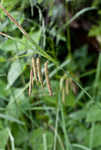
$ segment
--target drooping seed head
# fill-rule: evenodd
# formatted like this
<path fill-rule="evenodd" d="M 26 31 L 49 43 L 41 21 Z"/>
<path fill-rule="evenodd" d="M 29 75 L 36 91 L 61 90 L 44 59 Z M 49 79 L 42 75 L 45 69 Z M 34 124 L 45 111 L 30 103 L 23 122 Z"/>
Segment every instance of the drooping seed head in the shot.
<path fill-rule="evenodd" d="M 39 81 L 40 82 L 42 87 L 43 87 L 43 82 L 41 69 L 40 58 L 38 57 L 36 61 L 37 65 L 37 70 Z"/>
<path fill-rule="evenodd" d="M 36 83 L 38 81 L 37 76 L 37 68 L 36 63 L 36 59 L 32 57 L 32 64 L 33 72 L 35 77 Z"/>
<path fill-rule="evenodd" d="M 49 95 L 52 96 L 53 95 L 51 87 L 50 81 L 48 73 L 48 60 L 44 65 L 45 70 L 45 74 L 47 86 L 48 87 Z"/>

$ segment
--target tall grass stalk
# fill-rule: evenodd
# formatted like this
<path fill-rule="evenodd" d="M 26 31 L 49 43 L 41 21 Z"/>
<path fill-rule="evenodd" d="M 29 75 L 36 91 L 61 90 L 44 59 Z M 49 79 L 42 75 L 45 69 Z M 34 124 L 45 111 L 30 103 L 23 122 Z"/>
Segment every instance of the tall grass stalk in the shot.
<path fill-rule="evenodd" d="M 66 146 L 66 150 L 73 150 L 72 147 L 71 143 L 69 142 L 68 133 L 67 133 L 65 120 L 63 106 L 62 101 L 60 95 L 59 96 L 59 100 L 61 103 L 61 111 L 62 123 L 62 127 L 64 135 L 65 144 Z"/>
<path fill-rule="evenodd" d="M 60 104 L 59 95 L 58 97 L 58 103 L 57 107 L 56 116 L 55 128 L 54 141 L 54 146 L 53 150 L 56 150 L 57 143 L 57 139 L 58 127 L 59 115 L 60 108 Z"/>
<path fill-rule="evenodd" d="M 15 150 L 14 138 L 13 137 L 11 132 L 9 128 L 8 127 L 8 131 L 11 143 L 11 147 L 12 149 L 10 150 Z"/>

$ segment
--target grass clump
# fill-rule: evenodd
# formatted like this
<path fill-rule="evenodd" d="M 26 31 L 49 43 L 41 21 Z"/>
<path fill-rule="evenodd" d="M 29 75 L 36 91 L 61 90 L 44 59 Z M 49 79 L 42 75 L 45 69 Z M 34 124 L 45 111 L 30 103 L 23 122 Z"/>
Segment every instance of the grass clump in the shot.
<path fill-rule="evenodd" d="M 2 1 L 0 3 L 0 79 L 0 142 L 0 149 L 5 150 L 62 150 L 100 150 L 101 144 L 101 137 L 100 132 L 101 128 L 100 124 L 101 118 L 101 93 L 100 95 L 101 87 L 100 88 L 101 80 L 101 61 L 100 46 L 101 42 L 100 37 L 100 19 L 101 15 L 99 7 L 101 3 L 96 0 L 89 3 L 85 0 L 84 2 L 78 1 L 77 4 L 73 1 L 51 0 L 24 1 L 16 0 L 10 0 Z M 96 16 L 98 19 L 95 20 Z"/>

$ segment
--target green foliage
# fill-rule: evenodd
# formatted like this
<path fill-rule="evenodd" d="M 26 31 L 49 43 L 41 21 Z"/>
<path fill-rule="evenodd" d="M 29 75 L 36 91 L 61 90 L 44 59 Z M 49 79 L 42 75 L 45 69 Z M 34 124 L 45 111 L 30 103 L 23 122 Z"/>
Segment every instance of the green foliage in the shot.
<path fill-rule="evenodd" d="M 101 135 L 99 131 L 101 130 L 101 126 L 100 125 L 96 125 L 94 128 L 93 132 L 93 136 L 92 147 L 95 148 L 101 146 L 100 139 L 101 141 Z M 89 131 L 88 133 L 89 137 L 88 135 L 86 139 L 85 137 L 85 142 L 88 146 L 89 143 L 88 143 L 90 139 L 90 132 L 92 131 Z"/>
<path fill-rule="evenodd" d="M 99 8 L 101 1 L 96 0 L 88 4 L 86 0 L 82 2 L 81 0 L 75 1 L 63 1 L 45 0 L 1 0 L 1 3 L 5 8 L 21 26 L 21 27 L 14 22 L 12 22 L 0 7 L 0 150 L 62 150 L 100 150 L 101 142 L 101 132 L 100 134 L 101 126 L 101 76 L 101 56 L 98 52 L 89 50 L 92 44 L 91 39 L 89 41 L 89 36 L 95 39 L 100 46 L 101 40 L 100 34 L 101 32 L 101 23 L 100 19 L 101 15 L 101 11 Z M 37 83 L 33 77 L 34 82 L 31 93 L 31 96 L 28 96 L 28 91 L 30 80 L 30 71 L 32 66 L 31 61 L 32 57 L 40 57 L 42 75 L 44 87 L 42 88 L 38 80 Z M 91 23 L 92 25 L 87 36 L 87 31 L 85 28 L 85 19 L 83 23 L 83 17 L 87 15 L 89 21 L 90 17 L 87 13 L 95 11 L 99 20 L 94 20 L 95 24 Z M 53 96 L 49 96 L 49 93 L 45 77 L 45 72 L 44 65 L 47 60 L 48 62 L 48 69 L 50 82 L 53 94 Z M 79 30 L 84 32 L 84 35 L 80 36 Z M 21 33 L 23 27 L 25 31 Z M 79 32 L 75 32 L 76 29 Z M 88 41 L 83 43 L 82 41 Z"/>
<path fill-rule="evenodd" d="M 91 122 L 100 121 L 101 119 L 101 110 L 96 106 L 92 106 L 89 110 L 87 116 L 87 122 Z M 98 104 L 99 106 L 101 105 L 99 104 Z"/>
<path fill-rule="evenodd" d="M 21 74 L 23 71 L 24 66 L 20 66 L 22 65 L 18 62 L 20 61 L 16 61 L 12 63 L 10 70 L 9 69 L 7 80 L 8 78 L 8 83 L 7 88 L 11 88 L 9 87 L 13 85 L 13 84 L 16 80 Z"/>
<path fill-rule="evenodd" d="M 53 142 L 54 138 L 53 140 L 54 137 L 52 133 L 46 130 L 46 131 L 43 129 L 39 128 L 39 129 L 32 131 L 30 138 L 30 142 L 33 149 L 34 150 L 35 149 L 42 150 L 46 149 L 44 148 L 47 147 L 47 150 L 51 150 L 53 145 Z M 45 140 L 46 140 L 46 143 L 42 142 Z"/>
<path fill-rule="evenodd" d="M 1 130 L 0 133 L 0 141 L 3 141 L 1 142 L 0 143 L 0 149 L 5 149 L 7 142 L 9 137 L 8 130 L 9 129 L 5 128 Z"/>

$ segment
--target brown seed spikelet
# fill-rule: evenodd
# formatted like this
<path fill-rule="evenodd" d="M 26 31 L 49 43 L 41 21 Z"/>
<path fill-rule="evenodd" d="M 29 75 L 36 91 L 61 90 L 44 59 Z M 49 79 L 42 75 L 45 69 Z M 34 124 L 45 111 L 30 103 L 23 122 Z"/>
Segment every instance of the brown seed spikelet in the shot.
<path fill-rule="evenodd" d="M 76 95 L 78 90 L 76 85 L 72 80 L 72 90 L 75 95 Z"/>
<path fill-rule="evenodd" d="M 62 101 L 65 105 L 65 88 L 63 88 L 62 91 Z"/>
<path fill-rule="evenodd" d="M 40 82 L 42 87 L 43 87 L 43 83 L 41 70 L 40 59 L 41 58 L 37 58 L 36 62 L 37 64 L 37 69 L 39 81 Z"/>
<path fill-rule="evenodd" d="M 51 96 L 53 95 L 52 92 L 51 86 L 48 73 L 48 61 L 44 64 L 45 70 L 45 74 L 47 85 L 50 97 Z"/>
<path fill-rule="evenodd" d="M 33 72 L 35 77 L 36 83 L 38 81 L 37 78 L 37 71 L 36 62 L 35 58 L 32 57 L 32 64 Z"/>
<path fill-rule="evenodd" d="M 31 85 L 33 88 L 33 69 L 31 69 Z"/>
<path fill-rule="evenodd" d="M 33 82 L 32 83 L 33 77 L 33 72 L 31 68 L 30 75 L 30 80 L 29 85 L 29 89 L 28 93 L 29 91 L 29 95 L 30 97 L 31 93 Z"/>
<path fill-rule="evenodd" d="M 67 78 L 65 82 L 65 87 L 66 93 L 68 96 L 69 92 L 69 79 Z"/>

